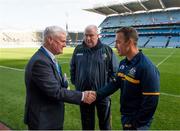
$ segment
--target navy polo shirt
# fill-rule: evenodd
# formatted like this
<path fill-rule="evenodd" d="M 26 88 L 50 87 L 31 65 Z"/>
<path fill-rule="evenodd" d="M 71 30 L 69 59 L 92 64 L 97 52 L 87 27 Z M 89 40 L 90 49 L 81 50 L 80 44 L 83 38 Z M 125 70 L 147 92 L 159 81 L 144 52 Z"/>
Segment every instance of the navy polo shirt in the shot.
<path fill-rule="evenodd" d="M 137 109 L 138 109 L 142 100 L 142 97 L 145 95 L 159 95 L 159 89 L 160 85 L 159 80 L 159 72 L 157 69 L 147 57 L 141 52 L 140 52 L 130 61 L 128 61 L 127 58 L 121 61 L 119 67 L 118 73 L 118 77 L 120 77 L 122 81 L 120 86 L 121 90 L 121 105 L 122 107 L 121 112 L 130 113 L 132 113 L 132 110 Z"/>
<path fill-rule="evenodd" d="M 120 62 L 119 67 L 117 74 L 116 79 L 110 83 L 106 86 L 102 88 L 97 91 L 97 98 L 100 99 L 113 93 L 119 89 L 120 87 L 120 110 L 122 115 L 131 116 L 131 125 L 132 123 L 134 127 L 140 127 L 144 125 L 145 125 L 151 121 L 158 104 L 159 94 L 160 85 L 159 72 L 155 65 L 140 51 L 136 56 L 135 55 L 131 61 L 130 59 L 130 61 L 126 58 Z"/>
<path fill-rule="evenodd" d="M 141 123 L 140 120 L 141 119 L 145 122 L 146 122 L 151 119 L 154 113 L 157 106 L 159 93 L 160 83 L 159 76 L 159 72 L 155 65 L 140 51 L 136 56 L 134 56 L 132 60 L 128 61 L 128 59 L 126 58 L 120 62 L 119 69 L 117 75 L 118 79 L 116 80 L 120 80 L 119 85 L 120 83 L 119 87 L 121 88 L 121 95 L 120 99 L 121 105 L 121 113 L 124 115 L 131 115 L 135 116 L 136 122 L 137 123 L 139 119 L 139 125 Z M 147 118 L 140 118 L 142 117 L 146 117 Z"/>

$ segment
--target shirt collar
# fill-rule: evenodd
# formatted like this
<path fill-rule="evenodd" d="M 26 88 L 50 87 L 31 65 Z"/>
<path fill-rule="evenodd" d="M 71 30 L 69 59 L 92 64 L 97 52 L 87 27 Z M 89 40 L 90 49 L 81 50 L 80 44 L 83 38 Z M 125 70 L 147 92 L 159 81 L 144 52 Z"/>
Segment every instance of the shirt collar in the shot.
<path fill-rule="evenodd" d="M 49 51 L 46 47 L 42 46 L 48 54 L 52 60 L 53 62 L 55 59 L 55 55 Z"/>
<path fill-rule="evenodd" d="M 134 64 L 139 60 L 140 56 L 141 53 L 142 55 L 142 52 L 140 51 L 132 58 L 133 59 L 129 61 L 126 57 L 126 60 L 125 60 L 127 64 Z"/>

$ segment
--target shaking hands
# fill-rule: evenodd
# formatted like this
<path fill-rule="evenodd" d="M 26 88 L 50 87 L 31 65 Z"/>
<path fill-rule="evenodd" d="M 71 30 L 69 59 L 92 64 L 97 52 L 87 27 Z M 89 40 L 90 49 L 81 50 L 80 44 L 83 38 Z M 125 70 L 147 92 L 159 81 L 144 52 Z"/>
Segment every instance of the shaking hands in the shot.
<path fill-rule="evenodd" d="M 83 102 L 89 104 L 90 104 L 96 100 L 96 92 L 94 91 L 84 91 L 84 97 Z"/>

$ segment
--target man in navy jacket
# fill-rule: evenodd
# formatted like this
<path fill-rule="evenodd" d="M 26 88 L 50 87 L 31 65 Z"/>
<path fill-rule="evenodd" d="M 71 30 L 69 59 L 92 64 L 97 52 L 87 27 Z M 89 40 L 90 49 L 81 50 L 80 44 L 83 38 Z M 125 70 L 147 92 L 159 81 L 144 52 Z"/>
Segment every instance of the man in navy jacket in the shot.
<path fill-rule="evenodd" d="M 76 90 L 81 91 L 93 90 L 95 91 L 102 87 L 103 87 L 113 78 L 118 67 L 118 63 L 115 55 L 112 50 L 109 46 L 102 43 L 101 42 L 98 38 L 98 28 L 94 25 L 90 25 L 85 28 L 84 36 L 84 40 L 83 43 L 75 48 L 71 62 L 71 80 L 72 84 L 74 84 L 76 88 Z M 109 130 L 111 129 L 110 120 L 111 111 L 110 110 L 110 105 L 111 105 L 109 96 L 105 98 L 95 102 L 90 105 L 86 104 L 81 104 L 80 107 L 81 114 L 82 128 L 84 130 L 94 130 L 95 126 L 95 108 L 97 109 L 97 113 L 99 121 L 99 126 L 100 130 Z"/>

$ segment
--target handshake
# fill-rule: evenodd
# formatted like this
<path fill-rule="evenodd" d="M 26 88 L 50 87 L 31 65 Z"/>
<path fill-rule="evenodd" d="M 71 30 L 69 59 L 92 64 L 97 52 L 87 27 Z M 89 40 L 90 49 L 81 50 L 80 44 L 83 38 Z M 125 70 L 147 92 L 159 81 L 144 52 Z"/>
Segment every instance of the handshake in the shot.
<path fill-rule="evenodd" d="M 94 91 L 85 91 L 83 92 L 84 94 L 83 102 L 89 104 L 90 104 L 96 100 L 96 92 Z"/>

